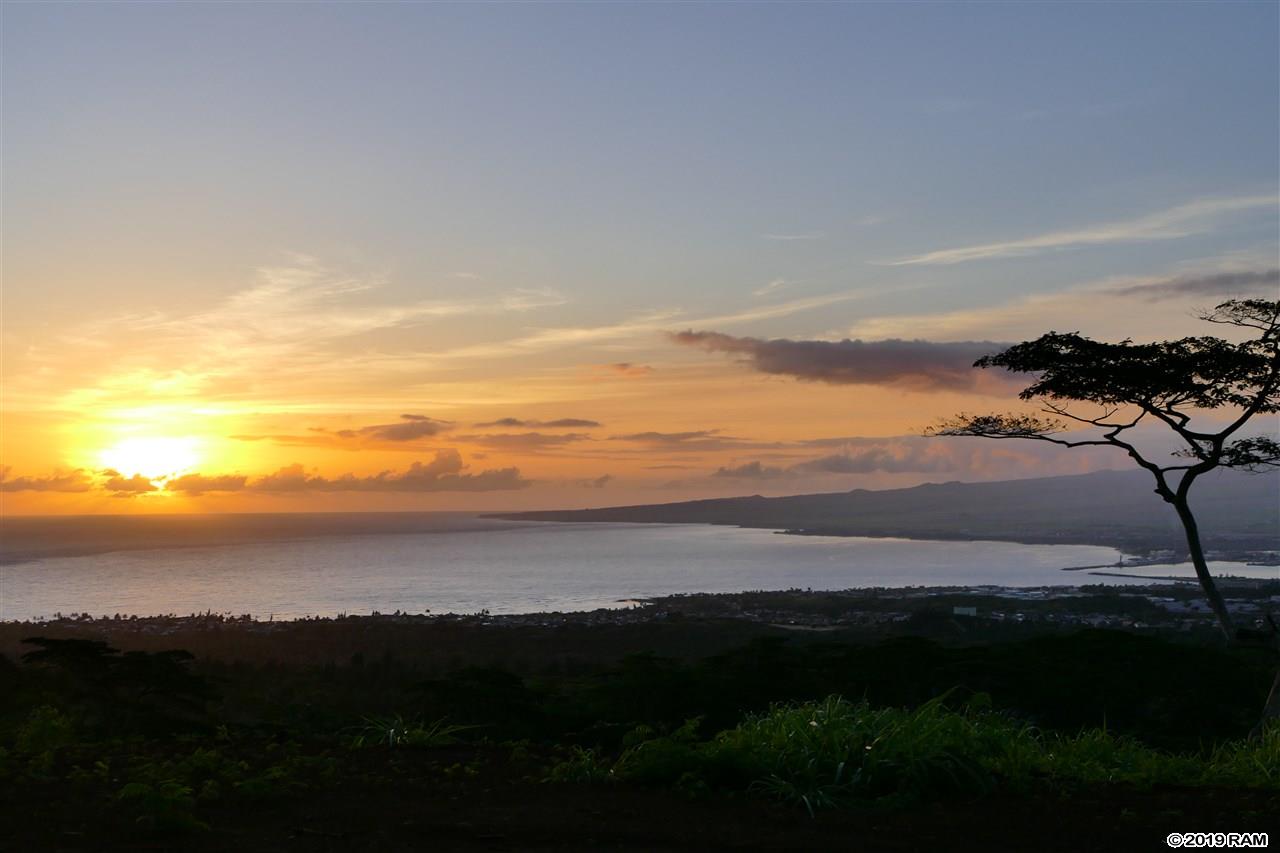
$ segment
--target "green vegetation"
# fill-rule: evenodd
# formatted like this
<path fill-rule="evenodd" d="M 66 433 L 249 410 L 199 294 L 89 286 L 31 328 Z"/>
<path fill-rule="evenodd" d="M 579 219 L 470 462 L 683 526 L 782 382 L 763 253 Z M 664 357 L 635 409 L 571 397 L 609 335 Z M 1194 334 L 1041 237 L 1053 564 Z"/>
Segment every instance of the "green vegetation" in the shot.
<path fill-rule="evenodd" d="M 1099 797 L 1123 807 L 1146 795 L 1183 811 L 1218 793 L 1233 803 L 1223 813 L 1263 814 L 1280 804 L 1280 730 L 1246 740 L 1272 660 L 1261 653 L 1105 631 L 1084 631 L 997 643 L 954 645 L 903 637 L 868 643 L 811 633 L 776 632 L 700 657 L 628 654 L 609 661 L 567 660 L 561 650 L 526 658 L 521 673 L 467 658 L 465 646 L 451 650 L 460 666 L 438 672 L 411 656 L 342 654 L 343 664 L 306 665 L 218 660 L 169 651 L 119 651 L 102 639 L 33 638 L 19 663 L 0 657 L 0 820 L 16 829 L 18 849 L 104 849 L 179 837 L 183 849 L 224 849 L 246 833 L 277 833 L 262 849 L 289 849 L 333 828 L 329 814 L 370 821 L 367 850 L 404 842 L 404 815 L 434 809 L 437 823 L 474 823 L 529 808 L 531 826 L 547 819 L 577 826 L 581 802 L 634 802 L 642 832 L 654 832 L 682 808 L 685 831 L 704 809 L 730 809 L 758 833 L 799 818 L 838 835 L 839 821 L 859 814 L 908 815 L 921 807 L 970 810 L 980 803 L 1060 803 L 1093 815 Z M 660 641 L 671 626 L 654 626 L 648 638 Z"/>
<path fill-rule="evenodd" d="M 1022 793 L 1068 792 L 1082 785 L 1102 784 L 1258 787 L 1280 789 L 1280 729 L 1272 729 L 1259 739 L 1228 741 L 1206 752 L 1174 754 L 1099 728 L 1073 734 L 1047 733 L 991 708 L 988 697 L 979 695 L 960 709 L 949 709 L 941 696 L 914 709 L 877 707 L 832 696 L 820 701 L 778 706 L 765 713 L 749 715 L 741 724 L 702 742 L 696 739 L 697 720 L 692 720 L 666 736 L 640 737 L 611 762 L 582 751 L 553 769 L 550 779 L 574 781 L 614 780 L 673 786 L 681 791 L 736 790 L 757 792 L 804 805 L 810 811 L 867 801 L 904 805 L 937 798 L 980 796 L 1002 787 Z"/>

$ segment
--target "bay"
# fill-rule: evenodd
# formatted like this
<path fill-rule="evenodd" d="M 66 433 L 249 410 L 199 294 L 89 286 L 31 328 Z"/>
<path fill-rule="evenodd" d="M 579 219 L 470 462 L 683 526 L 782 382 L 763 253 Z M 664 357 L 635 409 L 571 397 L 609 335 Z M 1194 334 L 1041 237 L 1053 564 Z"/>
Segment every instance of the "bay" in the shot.
<path fill-rule="evenodd" d="M 430 532 L 322 536 L 189 547 L 140 547 L 69 556 L 48 556 L 0 565 L 0 620 L 35 620 L 60 614 L 149 615 L 213 612 L 277 619 L 371 613 L 517 613 L 585 610 L 625 606 L 631 600 L 669 594 L 773 589 L 993 585 L 1016 587 L 1141 582 L 1135 579 L 1060 571 L 1069 566 L 1114 564 L 1121 555 L 1110 547 L 784 535 L 767 530 L 701 525 L 598 523 L 490 523 L 470 516 L 435 518 Z M 1218 564 L 1215 571 L 1275 578 L 1276 568 Z M 1123 570 L 1156 576 L 1191 573 L 1188 565 Z"/>

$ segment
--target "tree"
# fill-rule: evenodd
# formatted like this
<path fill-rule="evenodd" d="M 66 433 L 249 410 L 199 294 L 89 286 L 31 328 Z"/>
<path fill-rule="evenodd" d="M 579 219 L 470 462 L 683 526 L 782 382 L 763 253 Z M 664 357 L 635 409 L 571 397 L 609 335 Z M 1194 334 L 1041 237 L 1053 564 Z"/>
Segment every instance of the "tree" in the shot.
<path fill-rule="evenodd" d="M 1217 468 L 1256 471 L 1280 467 L 1280 443 L 1268 436 L 1242 436 L 1242 431 L 1255 416 L 1280 412 L 1280 300 L 1228 300 L 1200 316 L 1206 322 L 1254 331 L 1255 335 L 1237 343 L 1206 335 L 1144 344 L 1098 342 L 1074 333 L 1052 332 L 978 360 L 974 366 L 1036 375 L 1035 380 L 1019 394 L 1021 399 L 1040 401 L 1040 414 L 961 414 L 929 430 L 933 435 L 1043 441 L 1067 447 L 1107 446 L 1121 449 L 1155 478 L 1155 493 L 1172 506 L 1181 523 L 1199 583 L 1227 640 L 1255 639 L 1256 632 L 1238 630 L 1209 571 L 1189 496 L 1196 479 Z M 1171 463 L 1163 464 L 1147 457 L 1126 433 L 1145 423 L 1163 424 L 1182 442 Z M 1216 431 L 1191 423 L 1195 410 L 1227 410 Z M 1266 716 L 1280 716 L 1280 678 L 1279 674 L 1267 703 Z M 1069 403 L 1086 403 L 1096 407 L 1087 413 L 1068 410 Z M 1067 433 L 1070 425 L 1086 428 L 1087 434 Z"/>

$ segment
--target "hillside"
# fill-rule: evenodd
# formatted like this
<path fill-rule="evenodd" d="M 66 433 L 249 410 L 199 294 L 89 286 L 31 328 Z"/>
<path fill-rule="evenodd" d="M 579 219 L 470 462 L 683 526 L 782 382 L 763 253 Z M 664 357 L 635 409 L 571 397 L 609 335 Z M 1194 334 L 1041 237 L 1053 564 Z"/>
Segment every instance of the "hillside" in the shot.
<path fill-rule="evenodd" d="M 1150 476 L 1142 471 L 1103 471 L 1083 475 L 980 483 L 951 482 L 888 490 L 866 490 L 769 498 L 758 496 L 580 510 L 527 512 L 503 515 L 507 519 L 574 522 L 710 523 L 851 536 L 893 536 L 940 539 L 990 539 L 1038 543 L 1104 544 L 1137 549 L 1183 548 L 1181 530 L 1171 509 L 1153 494 Z M 1280 548 L 1280 474 L 1245 475 L 1233 472 L 1207 476 L 1197 483 L 1191 498 L 1208 548 L 1237 550 Z"/>

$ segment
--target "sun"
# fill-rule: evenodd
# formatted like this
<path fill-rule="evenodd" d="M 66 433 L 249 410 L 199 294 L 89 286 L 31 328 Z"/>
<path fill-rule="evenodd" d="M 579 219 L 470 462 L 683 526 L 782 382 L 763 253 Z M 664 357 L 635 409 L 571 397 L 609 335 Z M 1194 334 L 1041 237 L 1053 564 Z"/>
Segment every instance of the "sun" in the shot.
<path fill-rule="evenodd" d="M 161 479 L 190 471 L 201 461 L 201 447 L 198 439 L 173 437 L 136 437 L 123 440 L 99 452 L 99 459 L 103 466 L 114 470 L 127 477 L 138 475 L 154 480 Z"/>

